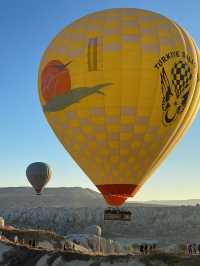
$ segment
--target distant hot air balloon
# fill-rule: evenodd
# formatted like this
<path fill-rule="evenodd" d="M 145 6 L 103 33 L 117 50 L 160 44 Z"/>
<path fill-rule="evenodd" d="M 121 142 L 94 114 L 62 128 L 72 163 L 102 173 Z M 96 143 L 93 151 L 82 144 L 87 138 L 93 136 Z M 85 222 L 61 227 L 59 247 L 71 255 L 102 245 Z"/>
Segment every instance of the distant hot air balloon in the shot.
<path fill-rule="evenodd" d="M 36 162 L 29 165 L 26 170 L 26 175 L 30 183 L 33 187 L 38 195 L 42 192 L 45 186 L 49 181 L 51 177 L 51 170 L 49 166 L 45 163 L 41 162 Z"/>
<path fill-rule="evenodd" d="M 186 31 L 173 21 L 159 14 L 139 9 L 124 8 L 107 10 L 88 15 L 76 21 L 64 29 L 51 43 L 45 52 L 41 61 L 39 76 L 39 93 L 42 106 L 46 117 L 53 130 L 66 149 L 102 193 L 108 204 L 118 207 L 135 194 L 180 140 L 183 135 L 191 124 L 198 110 L 200 99 L 199 80 L 199 58 L 198 49 L 194 41 Z"/>

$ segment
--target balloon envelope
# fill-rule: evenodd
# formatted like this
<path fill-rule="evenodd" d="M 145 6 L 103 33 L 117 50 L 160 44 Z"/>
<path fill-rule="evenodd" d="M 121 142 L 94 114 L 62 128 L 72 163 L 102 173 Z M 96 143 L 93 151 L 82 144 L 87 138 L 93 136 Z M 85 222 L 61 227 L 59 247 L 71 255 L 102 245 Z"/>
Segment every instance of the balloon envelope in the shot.
<path fill-rule="evenodd" d="M 109 204 L 117 206 L 123 204 L 126 199 L 134 195 L 146 180 L 155 170 L 179 141 L 193 120 L 198 109 L 200 92 L 198 83 L 199 67 L 198 49 L 195 43 L 188 33 L 173 21 L 161 15 L 148 11 L 129 8 L 131 9 L 112 9 L 88 15 L 74 22 L 57 35 L 45 52 L 41 61 L 39 76 L 39 93 L 42 106 L 48 122 L 63 145 L 102 193 Z"/>
<path fill-rule="evenodd" d="M 49 181 L 51 177 L 51 170 L 49 166 L 45 163 L 41 162 L 36 162 L 29 165 L 26 170 L 26 175 L 30 183 L 33 187 L 38 195 L 39 194 L 41 193 L 45 186 Z"/>

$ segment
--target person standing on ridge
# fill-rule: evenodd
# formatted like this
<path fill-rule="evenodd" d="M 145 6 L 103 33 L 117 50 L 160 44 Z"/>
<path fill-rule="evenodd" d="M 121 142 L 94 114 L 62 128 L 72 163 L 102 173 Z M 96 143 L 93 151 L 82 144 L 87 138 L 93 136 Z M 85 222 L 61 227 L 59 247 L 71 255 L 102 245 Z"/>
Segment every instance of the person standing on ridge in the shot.
<path fill-rule="evenodd" d="M 140 254 L 143 255 L 144 251 L 144 247 L 141 243 L 140 248 Z"/>
<path fill-rule="evenodd" d="M 196 243 L 194 243 L 193 246 L 193 254 L 196 254 Z"/>
<path fill-rule="evenodd" d="M 200 255 L 200 244 L 198 244 L 198 252 Z"/>
<path fill-rule="evenodd" d="M 148 245 L 146 244 L 145 243 L 144 250 L 145 255 L 149 254 L 148 253 Z"/>

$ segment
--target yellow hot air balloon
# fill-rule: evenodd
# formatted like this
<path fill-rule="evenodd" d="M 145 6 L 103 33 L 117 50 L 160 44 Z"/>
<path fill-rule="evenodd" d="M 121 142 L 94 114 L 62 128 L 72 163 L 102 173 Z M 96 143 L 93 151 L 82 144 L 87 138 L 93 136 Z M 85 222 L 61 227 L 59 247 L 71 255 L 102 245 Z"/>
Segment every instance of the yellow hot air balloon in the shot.
<path fill-rule="evenodd" d="M 57 35 L 45 52 L 41 62 L 39 76 L 39 93 L 41 102 L 46 118 L 57 136 L 66 149 L 102 193 L 109 204 L 116 206 L 123 204 L 128 197 L 132 197 L 145 181 L 155 170 L 179 141 L 193 120 L 198 109 L 200 96 L 198 80 L 199 76 L 199 56 L 196 44 L 186 31 L 173 21 L 159 14 L 143 10 L 128 8 L 107 10 L 88 15 L 74 22 Z"/>

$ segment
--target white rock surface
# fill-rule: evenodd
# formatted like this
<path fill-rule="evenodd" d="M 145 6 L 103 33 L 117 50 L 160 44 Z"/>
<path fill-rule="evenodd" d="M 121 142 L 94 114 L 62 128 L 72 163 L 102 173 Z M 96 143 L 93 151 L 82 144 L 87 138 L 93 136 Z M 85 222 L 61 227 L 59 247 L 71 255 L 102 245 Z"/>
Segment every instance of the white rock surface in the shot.
<path fill-rule="evenodd" d="M 3 243 L 0 242 L 0 264 L 3 260 L 3 254 L 6 252 L 11 250 L 13 248 L 9 246 L 8 246 Z"/>
<path fill-rule="evenodd" d="M 50 256 L 49 255 L 46 255 L 42 256 L 40 260 L 37 262 L 36 266 L 43 266 L 47 264 L 47 261 Z"/>
<path fill-rule="evenodd" d="M 96 253 L 111 254 L 123 252 L 123 247 L 116 241 L 114 241 L 110 239 L 106 239 L 102 237 L 96 235 L 90 234 L 70 234 L 64 237 L 66 238 L 64 239 L 69 240 L 86 248 Z"/>
<path fill-rule="evenodd" d="M 100 226 L 98 225 L 90 225 L 92 226 L 88 226 L 88 227 L 84 229 L 83 233 L 88 234 L 99 236 L 103 235 L 102 234 L 102 230 Z"/>
<path fill-rule="evenodd" d="M 2 217 L 0 217 L 0 228 L 4 228 L 5 224 L 4 218 Z"/>

